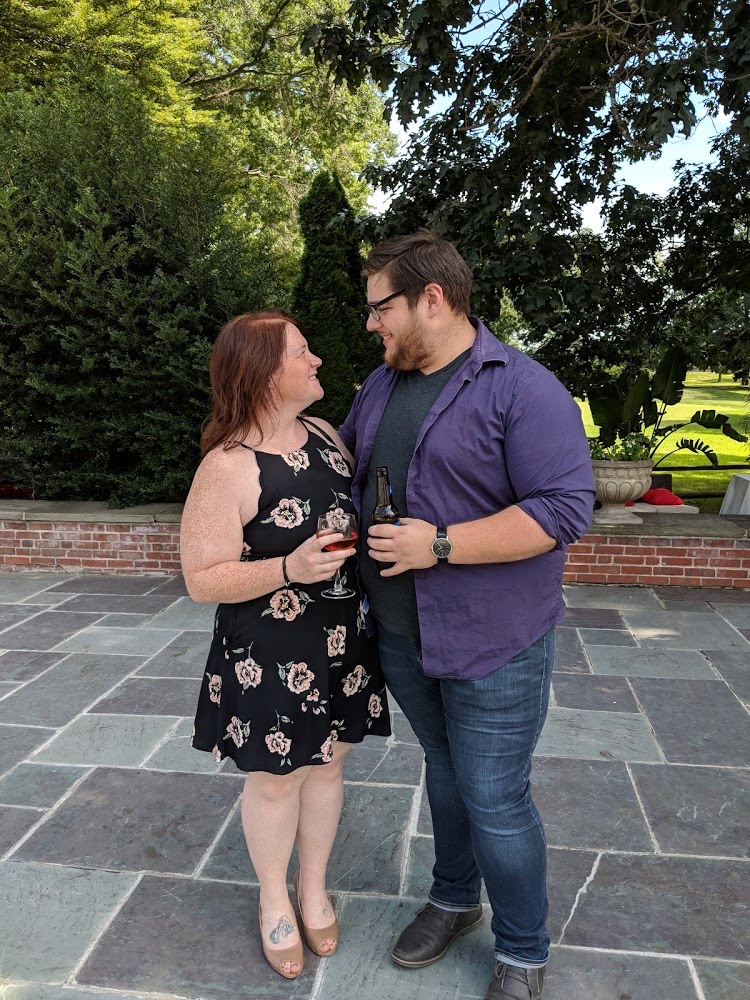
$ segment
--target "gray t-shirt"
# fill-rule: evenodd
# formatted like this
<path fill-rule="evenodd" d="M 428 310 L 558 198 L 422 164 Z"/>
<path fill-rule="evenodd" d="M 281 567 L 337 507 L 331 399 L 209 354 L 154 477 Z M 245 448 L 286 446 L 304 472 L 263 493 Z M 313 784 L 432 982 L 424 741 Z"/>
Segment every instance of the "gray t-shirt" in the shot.
<path fill-rule="evenodd" d="M 469 355 L 468 349 L 442 369 L 427 375 L 417 370 L 400 373 L 378 428 L 368 466 L 362 501 L 362 529 L 364 538 L 369 528 L 376 499 L 376 467 L 388 466 L 394 502 L 400 514 L 408 516 L 406 489 L 408 471 L 422 424 L 444 388 Z M 383 578 L 379 575 L 383 565 L 370 558 L 364 545 L 360 553 L 360 569 L 363 585 L 368 597 L 371 611 L 379 623 L 390 632 L 419 638 L 419 628 L 413 571 L 408 571 L 391 578 Z"/>

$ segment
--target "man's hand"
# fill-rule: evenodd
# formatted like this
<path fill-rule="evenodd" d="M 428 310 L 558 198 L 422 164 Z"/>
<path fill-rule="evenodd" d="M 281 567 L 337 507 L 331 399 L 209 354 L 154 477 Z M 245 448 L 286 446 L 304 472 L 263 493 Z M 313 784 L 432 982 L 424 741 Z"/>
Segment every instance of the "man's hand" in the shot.
<path fill-rule="evenodd" d="M 381 577 L 391 577 L 408 570 L 429 568 L 438 562 L 431 549 L 437 530 L 436 526 L 415 518 L 402 517 L 400 525 L 391 525 L 375 524 L 370 527 L 368 533 L 368 553 L 375 561 L 395 564 L 390 568 L 380 571 Z"/>

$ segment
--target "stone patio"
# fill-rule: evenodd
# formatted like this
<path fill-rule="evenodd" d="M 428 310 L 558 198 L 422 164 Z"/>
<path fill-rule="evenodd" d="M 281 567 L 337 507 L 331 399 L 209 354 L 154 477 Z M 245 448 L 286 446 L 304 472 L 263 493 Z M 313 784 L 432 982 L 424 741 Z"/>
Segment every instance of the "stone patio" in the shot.
<path fill-rule="evenodd" d="M 149 997 L 344 1000 L 481 1000 L 493 968 L 490 925 L 459 941 L 442 962 L 419 972 L 400 969 L 388 959 L 390 942 L 420 904 L 429 885 L 432 849 L 430 815 L 422 789 L 422 753 L 402 713 L 394 712 L 394 737 L 355 748 L 348 764 L 345 812 L 329 873 L 344 931 L 339 952 L 328 962 L 306 953 L 305 973 L 291 985 L 272 973 L 263 960 L 256 930 L 258 889 L 242 838 L 238 808 L 242 779 L 230 761 L 220 765 L 187 745 L 214 609 L 191 603 L 179 578 L 28 573 L 0 575 L 0 977 L 0 1000 L 81 1000 Z M 550 931 L 554 942 L 544 1000 L 749 1000 L 750 985 L 750 591 L 567 586 L 569 614 L 559 631 L 552 703 L 532 778 L 550 843 Z"/>

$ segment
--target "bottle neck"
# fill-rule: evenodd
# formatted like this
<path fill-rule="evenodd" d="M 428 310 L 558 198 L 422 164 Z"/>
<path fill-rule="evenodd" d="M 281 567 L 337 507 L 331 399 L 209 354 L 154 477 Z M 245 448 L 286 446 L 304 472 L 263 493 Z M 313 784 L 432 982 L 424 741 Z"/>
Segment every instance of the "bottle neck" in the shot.
<path fill-rule="evenodd" d="M 377 506 L 381 507 L 388 506 L 391 502 L 390 487 L 387 475 L 378 473 L 377 478 Z"/>

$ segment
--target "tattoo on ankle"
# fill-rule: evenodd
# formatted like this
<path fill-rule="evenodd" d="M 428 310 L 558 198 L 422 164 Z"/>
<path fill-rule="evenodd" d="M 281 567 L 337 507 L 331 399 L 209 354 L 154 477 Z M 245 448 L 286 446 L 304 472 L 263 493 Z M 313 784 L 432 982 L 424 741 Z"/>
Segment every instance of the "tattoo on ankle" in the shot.
<path fill-rule="evenodd" d="M 269 937 L 272 944 L 277 944 L 283 939 L 294 933 L 294 926 L 288 917 L 284 915 L 280 918 L 276 927 L 270 932 Z"/>
<path fill-rule="evenodd" d="M 329 907 L 325 906 L 323 909 L 323 915 L 327 917 L 331 916 L 331 911 Z"/>

